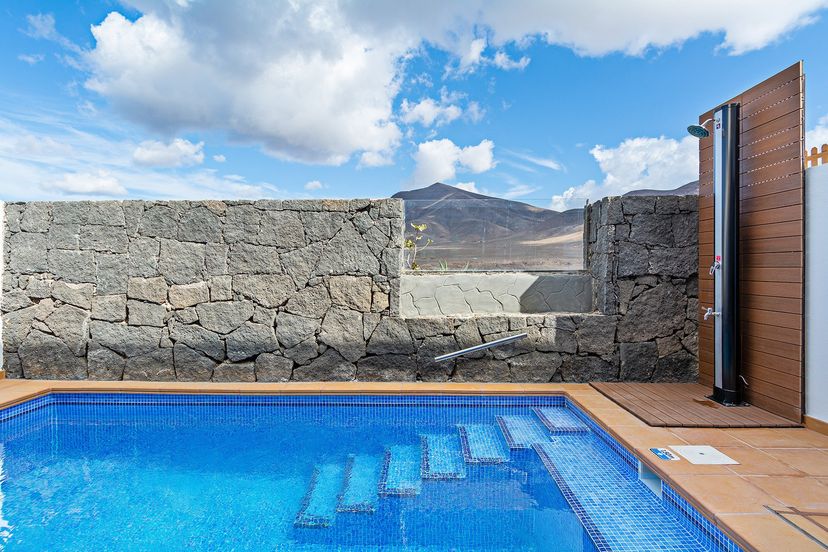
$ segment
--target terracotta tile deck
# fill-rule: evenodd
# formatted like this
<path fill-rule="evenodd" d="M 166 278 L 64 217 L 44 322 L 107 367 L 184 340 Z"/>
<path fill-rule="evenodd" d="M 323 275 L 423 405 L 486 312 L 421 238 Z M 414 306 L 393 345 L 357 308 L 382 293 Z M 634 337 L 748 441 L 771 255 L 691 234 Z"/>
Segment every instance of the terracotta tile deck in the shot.
<path fill-rule="evenodd" d="M 113 392 L 295 394 L 564 394 L 586 411 L 611 434 L 747 550 L 772 551 L 795 551 L 826 550 L 793 524 L 808 530 L 816 539 L 825 538 L 825 532 L 811 520 L 826 522 L 828 517 L 810 517 L 806 514 L 828 512 L 828 437 L 805 428 L 738 429 L 651 427 L 587 384 L 463 384 L 330 382 L 310 383 L 184 383 L 0 380 L 0 409 L 49 392 Z M 681 444 L 714 445 L 742 464 L 730 466 L 697 466 L 683 460 L 671 462 L 658 460 L 648 449 Z M 783 515 L 776 512 L 789 512 L 796 509 L 792 515 Z"/>

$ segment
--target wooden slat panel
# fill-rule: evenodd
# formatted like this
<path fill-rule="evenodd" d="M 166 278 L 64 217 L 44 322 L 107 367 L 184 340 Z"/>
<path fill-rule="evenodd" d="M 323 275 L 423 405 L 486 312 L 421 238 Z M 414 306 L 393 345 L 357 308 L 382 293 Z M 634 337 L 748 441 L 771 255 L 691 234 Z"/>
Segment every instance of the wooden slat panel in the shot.
<path fill-rule="evenodd" d="M 745 390 L 746 399 L 753 404 L 798 422 L 802 413 L 803 281 L 804 203 L 803 112 L 804 94 L 802 64 L 798 62 L 726 103 L 740 103 L 740 263 L 743 374 L 750 384 Z M 707 267 L 713 255 L 713 212 L 712 137 L 700 142 L 699 267 Z M 712 385 L 713 363 L 713 326 L 711 321 L 699 323 L 699 382 Z M 699 270 L 699 300 L 702 305 L 713 304 L 713 280 L 706 270 Z M 699 118 L 711 117 L 712 111 Z"/>
<path fill-rule="evenodd" d="M 782 145 L 756 156 L 745 158 L 740 161 L 740 172 L 745 173 L 793 159 L 800 159 L 803 151 L 803 144 L 798 140 L 795 142 Z"/>
<path fill-rule="evenodd" d="M 801 123 L 801 113 L 794 111 L 747 131 L 740 132 L 740 156 L 750 157 L 756 154 L 756 151 L 763 151 L 768 148 L 762 144 L 775 139 L 787 142 L 800 140 L 799 126 Z"/>

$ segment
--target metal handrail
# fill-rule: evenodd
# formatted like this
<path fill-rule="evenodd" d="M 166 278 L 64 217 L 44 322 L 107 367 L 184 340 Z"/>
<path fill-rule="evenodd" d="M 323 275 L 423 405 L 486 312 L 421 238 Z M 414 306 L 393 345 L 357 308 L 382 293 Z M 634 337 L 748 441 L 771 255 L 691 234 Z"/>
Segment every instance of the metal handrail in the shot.
<path fill-rule="evenodd" d="M 451 359 L 470 353 L 510 343 L 524 338 L 529 335 L 526 333 L 521 333 L 477 345 L 450 353 L 438 356 L 434 358 L 434 362 L 440 362 Z"/>

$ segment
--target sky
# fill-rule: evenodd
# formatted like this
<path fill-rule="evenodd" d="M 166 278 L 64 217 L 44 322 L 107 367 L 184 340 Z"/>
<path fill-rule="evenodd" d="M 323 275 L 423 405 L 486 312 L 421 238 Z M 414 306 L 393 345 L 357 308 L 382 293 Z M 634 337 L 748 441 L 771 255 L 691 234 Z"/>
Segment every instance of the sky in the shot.
<path fill-rule="evenodd" d="M 703 112 L 799 60 L 805 59 L 807 145 L 828 143 L 828 0 L 778 0 L 612 1 L 484 0 L 393 2 L 385 0 L 259 1 L 246 0 L 0 1 L 0 200 L 151 199 L 382 197 L 439 181 L 473 191 L 562 210 L 638 188 L 672 189 L 697 178 L 697 143 L 684 130 Z"/>

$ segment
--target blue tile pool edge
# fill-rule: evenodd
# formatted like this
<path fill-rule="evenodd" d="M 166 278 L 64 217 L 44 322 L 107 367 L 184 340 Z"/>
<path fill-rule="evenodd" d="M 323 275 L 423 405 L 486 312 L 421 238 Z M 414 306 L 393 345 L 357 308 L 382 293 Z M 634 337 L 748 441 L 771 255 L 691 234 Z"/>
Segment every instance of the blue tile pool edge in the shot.
<path fill-rule="evenodd" d="M 684 525 L 686 529 L 703 544 L 716 550 L 727 552 L 743 552 L 742 548 L 704 515 L 700 512 L 666 481 L 662 480 L 662 495 L 661 499 L 666 509 Z M 639 458 L 614 438 L 583 409 L 565 396 L 565 405 L 577 416 L 588 425 L 593 432 L 621 459 L 624 467 L 630 471 L 631 475 L 637 476 Z"/>
<path fill-rule="evenodd" d="M 269 406 L 307 404 L 366 406 L 422 406 L 433 405 L 456 406 L 534 406 L 542 403 L 547 406 L 563 406 L 568 408 L 585 423 L 620 460 L 622 465 L 633 475 L 637 475 L 639 459 L 612 436 L 580 407 L 563 394 L 547 395 L 336 395 L 239 394 L 155 393 L 57 392 L 53 391 L 0 409 L 0 423 L 55 404 L 160 405 L 206 405 Z M 743 550 L 718 527 L 681 496 L 669 483 L 662 481 L 662 500 L 666 509 L 678 519 L 703 544 L 727 552 L 735 552 Z M 600 551 L 611 550 L 605 540 L 566 484 L 549 461 L 541 452 L 537 451 L 540 458 Z M 387 458 L 383 471 L 387 469 Z"/>

